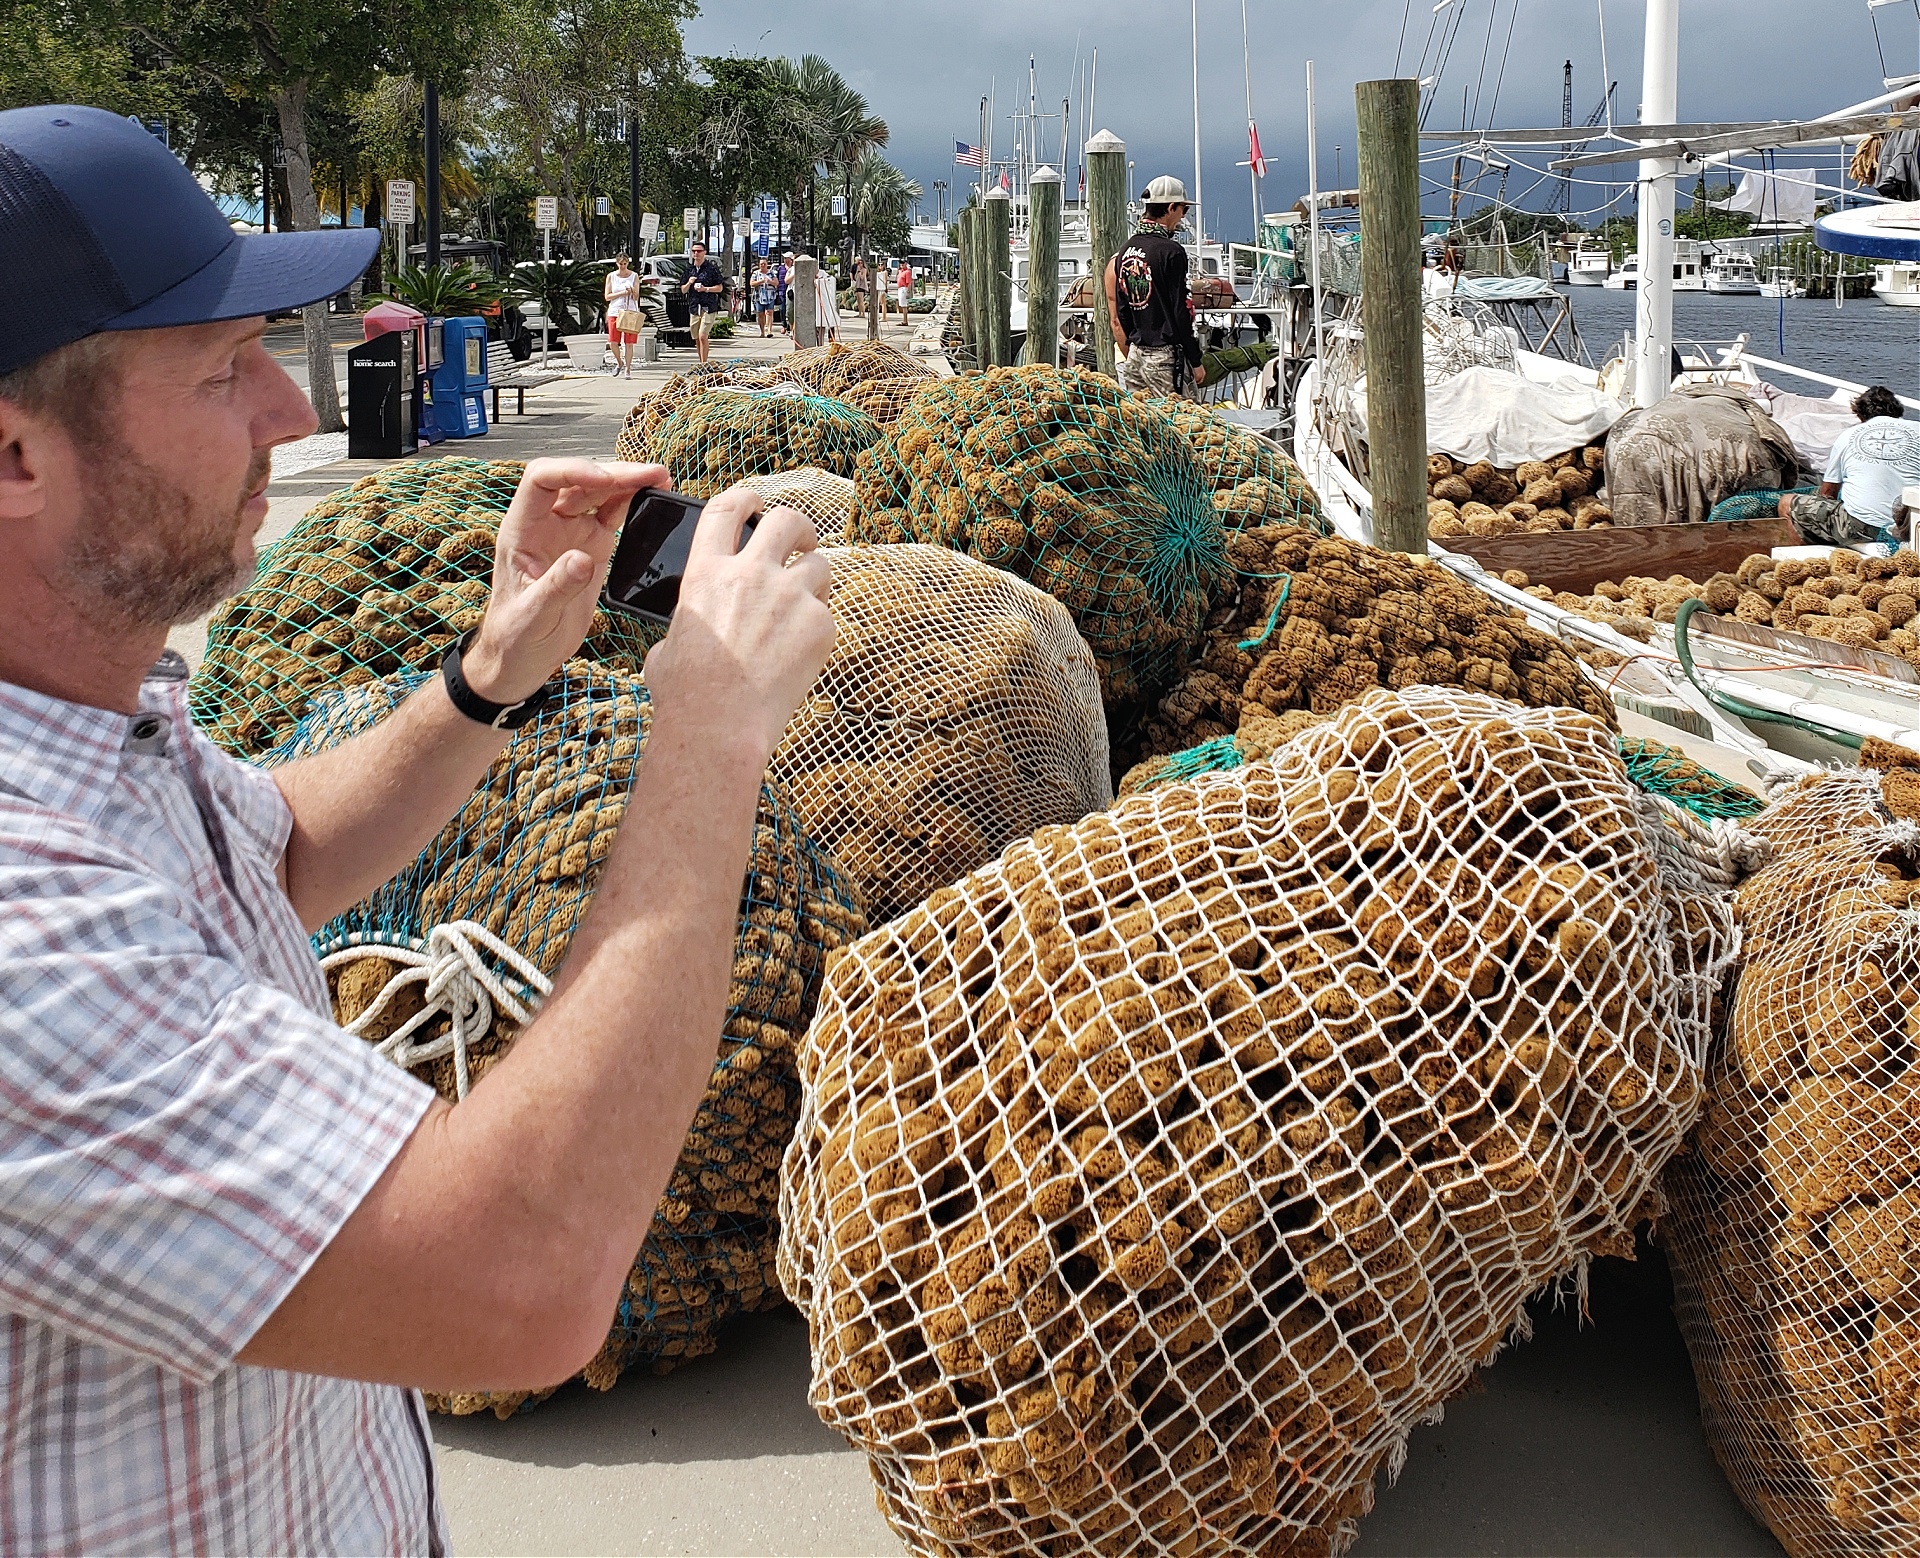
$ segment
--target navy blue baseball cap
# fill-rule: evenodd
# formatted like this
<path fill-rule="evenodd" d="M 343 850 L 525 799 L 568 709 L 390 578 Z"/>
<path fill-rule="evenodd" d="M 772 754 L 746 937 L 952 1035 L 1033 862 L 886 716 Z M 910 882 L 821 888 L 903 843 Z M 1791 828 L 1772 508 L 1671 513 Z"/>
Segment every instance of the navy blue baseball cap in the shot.
<path fill-rule="evenodd" d="M 378 229 L 352 228 L 250 235 L 237 233 L 186 167 L 149 131 L 115 114 L 86 106 L 53 105 L 0 111 L 0 271 L 8 295 L 0 332 L 0 373 L 10 372 L 63 345 L 101 331 L 168 327 L 250 317 L 300 307 L 343 290 L 369 266 L 379 242 Z"/>

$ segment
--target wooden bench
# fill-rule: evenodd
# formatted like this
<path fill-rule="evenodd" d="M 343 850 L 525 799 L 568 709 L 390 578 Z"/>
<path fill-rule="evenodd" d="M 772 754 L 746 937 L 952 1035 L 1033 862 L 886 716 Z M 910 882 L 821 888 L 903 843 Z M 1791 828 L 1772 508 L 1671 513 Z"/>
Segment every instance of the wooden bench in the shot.
<path fill-rule="evenodd" d="M 500 416 L 500 397 L 503 389 L 514 392 L 517 397 L 516 414 L 524 415 L 525 392 L 565 378 L 565 374 L 546 371 L 516 362 L 504 341 L 489 342 L 487 353 L 488 389 L 492 396 L 492 417 L 496 423 Z"/>

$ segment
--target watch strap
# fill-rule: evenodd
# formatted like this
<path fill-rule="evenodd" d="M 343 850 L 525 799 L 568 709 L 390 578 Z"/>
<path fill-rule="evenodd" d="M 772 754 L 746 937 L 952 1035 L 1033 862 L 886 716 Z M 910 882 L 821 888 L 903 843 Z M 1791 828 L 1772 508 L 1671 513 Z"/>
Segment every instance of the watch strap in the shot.
<path fill-rule="evenodd" d="M 442 679 L 450 701 L 462 715 L 475 722 L 499 730 L 517 730 L 535 718 L 549 698 L 549 687 L 544 685 L 527 698 L 514 703 L 502 704 L 486 699 L 473 690 L 462 675 L 461 660 L 463 651 L 469 647 L 478 630 L 474 629 L 449 646 L 441 665 Z"/>

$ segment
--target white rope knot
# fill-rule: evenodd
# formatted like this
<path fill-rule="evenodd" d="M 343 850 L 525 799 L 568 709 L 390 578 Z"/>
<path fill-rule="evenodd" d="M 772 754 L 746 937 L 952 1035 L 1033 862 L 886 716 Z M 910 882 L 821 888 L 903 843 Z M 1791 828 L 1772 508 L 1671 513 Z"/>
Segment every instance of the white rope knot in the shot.
<path fill-rule="evenodd" d="M 401 966 L 375 999 L 344 1026 L 348 1031 L 362 1036 L 409 985 L 424 985 L 421 1009 L 374 1048 L 406 1070 L 450 1054 L 454 1061 L 456 1099 L 464 1099 L 470 1088 L 469 1050 L 489 1033 L 497 1009 L 522 1025 L 531 1020 L 533 1006 L 519 999 L 488 963 L 489 955 L 507 968 L 541 999 L 551 993 L 551 981 L 531 962 L 480 923 L 464 920 L 434 926 L 422 947 L 361 942 L 331 954 L 321 961 L 323 972 L 366 957 L 379 957 Z M 449 1020 L 446 1032 L 418 1043 L 414 1036 L 443 1016 Z"/>

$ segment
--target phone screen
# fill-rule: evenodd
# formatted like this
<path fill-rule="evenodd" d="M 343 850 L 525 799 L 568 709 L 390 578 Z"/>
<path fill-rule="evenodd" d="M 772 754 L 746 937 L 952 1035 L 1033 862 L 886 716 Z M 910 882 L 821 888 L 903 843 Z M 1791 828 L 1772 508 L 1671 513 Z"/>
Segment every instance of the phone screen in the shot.
<path fill-rule="evenodd" d="M 669 621 L 676 606 L 694 535 L 705 501 L 666 489 L 650 488 L 639 491 L 632 501 L 602 594 L 604 605 L 663 624 Z M 743 530 L 742 545 L 757 524 L 757 518 L 749 520 Z"/>

